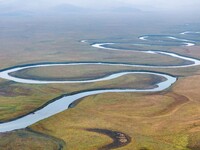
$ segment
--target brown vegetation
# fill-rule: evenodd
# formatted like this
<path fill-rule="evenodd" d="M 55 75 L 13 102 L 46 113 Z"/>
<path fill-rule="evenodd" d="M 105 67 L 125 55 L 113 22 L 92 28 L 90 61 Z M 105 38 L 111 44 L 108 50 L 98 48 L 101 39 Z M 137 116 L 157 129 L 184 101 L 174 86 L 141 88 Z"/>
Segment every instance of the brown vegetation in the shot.
<path fill-rule="evenodd" d="M 0 144 L 0 149 L 3 150 L 61 150 L 65 145 L 66 144 L 62 141 L 53 137 L 45 135 L 40 133 L 34 132 L 30 130 L 17 130 L 19 131 L 15 131 L 7 133 L 1 133 L 0 136 L 1 141 Z"/>
<path fill-rule="evenodd" d="M 77 105 L 76 107 L 54 116 L 32 126 L 33 129 L 47 134 L 53 135 L 64 140 L 64 141 L 68 142 L 69 149 L 92 149 L 90 148 L 84 148 L 84 144 L 76 145 L 74 140 L 77 138 L 85 137 L 84 142 L 88 143 L 88 139 L 91 145 L 95 144 L 89 139 L 93 136 L 88 134 L 88 132 L 78 132 L 80 128 L 102 128 L 127 133 L 132 139 L 131 143 L 124 147 L 121 147 L 120 150 L 156 149 L 169 150 L 179 150 L 192 148 L 197 149 L 200 139 L 199 134 L 199 127 L 198 123 L 200 114 L 199 91 L 200 87 L 197 81 L 200 79 L 200 76 L 193 76 L 180 79 L 174 87 L 173 87 L 171 92 L 169 91 L 159 93 L 142 95 L 140 94 L 127 93 L 103 94 L 95 96 L 91 96 L 86 98 Z M 94 140 L 97 145 L 93 149 L 100 148 L 106 144 L 97 144 L 95 140 Z M 69 130 L 77 131 L 75 135 Z M 67 134 L 63 134 L 65 130 Z M 62 128 L 64 131 L 60 132 Z M 106 138 L 103 139 L 107 141 Z"/>

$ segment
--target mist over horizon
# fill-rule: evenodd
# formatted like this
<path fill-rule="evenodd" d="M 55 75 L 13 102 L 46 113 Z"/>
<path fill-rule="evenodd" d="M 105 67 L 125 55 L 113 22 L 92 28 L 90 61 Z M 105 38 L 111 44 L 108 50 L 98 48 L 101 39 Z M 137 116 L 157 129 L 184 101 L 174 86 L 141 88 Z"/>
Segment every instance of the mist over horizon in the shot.
<path fill-rule="evenodd" d="M 22 23 L 21 24 L 22 27 L 24 22 L 37 25 L 38 24 L 48 24 L 54 26 L 59 26 L 62 24 L 66 26 L 73 26 L 69 28 L 78 30 L 81 28 L 85 28 L 88 30 L 102 30 L 102 32 L 106 28 L 115 32 L 123 27 L 125 31 L 128 28 L 139 27 L 143 30 L 149 27 L 156 28 L 165 24 L 174 26 L 175 25 L 189 25 L 194 28 L 192 24 L 200 24 L 200 14 L 199 16 L 200 10 L 196 7 L 200 6 L 200 1 L 194 0 L 189 1 L 185 0 L 182 1 L 178 0 L 157 0 L 153 3 L 149 0 L 123 0 L 125 1 L 119 0 L 98 1 L 90 0 L 75 0 L 71 1 L 67 0 L 37 0 L 33 1 L 29 0 L 0 0 L 0 14 L 2 25 L 0 25 L 4 27 Z M 129 32 L 123 31 L 129 34 Z M 92 28 L 91 26 L 96 26 Z"/>
<path fill-rule="evenodd" d="M 15 15 L 26 14 L 31 15 L 40 14 L 57 13 L 59 14 L 72 12 L 75 13 L 86 13 L 91 12 L 96 13 L 94 12 L 101 13 L 109 12 L 116 13 L 134 13 L 138 12 L 151 13 L 165 13 L 177 15 L 183 15 L 187 14 L 192 16 L 192 15 L 200 13 L 199 7 L 200 5 L 200 1 L 196 0 L 167 0 L 169 1 L 161 0 L 156 0 L 153 2 L 149 0 L 109 0 L 105 1 L 105 0 L 100 1 L 88 0 L 72 0 L 74 1 L 66 0 L 34 0 L 36 1 L 28 0 L 0 0 L 0 15 L 9 14 Z"/>

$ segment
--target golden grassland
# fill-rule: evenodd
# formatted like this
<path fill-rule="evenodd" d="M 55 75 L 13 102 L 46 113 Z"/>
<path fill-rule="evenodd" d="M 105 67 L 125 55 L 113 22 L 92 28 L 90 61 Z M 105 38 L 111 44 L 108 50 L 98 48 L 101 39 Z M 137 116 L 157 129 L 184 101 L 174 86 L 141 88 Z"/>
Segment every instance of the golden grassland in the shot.
<path fill-rule="evenodd" d="M 0 99 L 1 103 L 0 110 L 0 118 L 1 122 L 4 121 L 8 120 L 21 116 L 30 112 L 34 110 L 43 105 L 49 101 L 63 94 L 69 94 L 73 92 L 77 92 L 85 90 L 101 89 L 108 88 L 149 88 L 147 87 L 151 88 L 157 83 L 163 80 L 163 78 L 151 75 L 138 75 L 134 74 L 136 75 L 126 75 L 113 80 L 97 82 L 97 83 L 70 84 L 56 84 L 40 85 L 22 84 L 11 82 L 2 82 L 0 88 L 0 92 L 1 94 Z"/>
<path fill-rule="evenodd" d="M 32 126 L 31 128 L 37 131 L 54 136 L 63 140 L 67 143 L 66 149 L 73 149 L 80 150 L 84 149 L 91 150 L 99 148 L 104 145 L 101 143 L 97 143 L 95 139 L 93 142 L 93 135 L 83 129 L 96 128 L 113 130 L 123 132 L 130 136 L 132 139 L 130 144 L 118 149 L 125 150 L 137 150 L 141 149 L 156 150 L 162 149 L 163 150 L 190 150 L 188 149 L 196 150 L 200 148 L 199 142 L 200 138 L 200 122 L 199 117 L 200 113 L 199 92 L 200 86 L 197 81 L 200 79 L 200 75 L 193 76 L 179 79 L 170 91 L 164 91 L 166 92 L 147 94 L 125 93 L 110 93 L 86 97 L 75 107 L 54 116 L 38 123 Z M 86 145 L 95 145 L 95 147 L 86 147 Z M 81 137 L 81 143 L 77 145 L 77 140 L 79 141 Z M 104 137 L 102 140 L 106 140 Z"/>
<path fill-rule="evenodd" d="M 36 132 L 32 132 L 31 130 L 20 130 L 16 131 L 0 134 L 0 140 L 1 138 L 0 147 L 1 149 L 10 150 L 16 149 L 17 150 L 39 150 L 53 150 L 60 149 L 65 145 L 64 142 L 58 139 L 42 134 Z"/>
<path fill-rule="evenodd" d="M 36 124 L 31 128 L 44 134 L 37 133 L 27 130 L 22 130 L 0 134 L 0 149 L 7 150 L 29 150 L 42 149 L 55 150 L 59 149 L 60 143 L 64 145 L 64 149 L 80 150 L 89 149 L 93 150 L 103 146 L 112 142 L 112 139 L 105 135 L 93 132 L 89 132 L 84 129 L 91 128 L 99 128 L 117 131 L 125 133 L 131 137 L 131 143 L 125 147 L 117 148 L 123 150 L 185 150 L 190 149 L 195 150 L 199 150 L 200 131 L 199 124 L 199 85 L 197 84 L 200 76 L 191 76 L 193 77 L 181 78 L 171 90 L 160 93 L 145 94 L 129 93 L 102 94 L 88 97 L 79 102 L 77 106 Z M 137 64 L 142 64 L 144 59 L 146 64 L 172 65 L 185 63 L 181 60 L 161 55 L 144 54 L 135 52 L 121 52 L 111 51 L 93 48 L 87 44 L 78 42 L 83 39 L 95 39 L 100 42 L 103 39 L 108 39 L 113 43 L 113 37 L 118 37 L 123 34 L 132 37 L 133 32 L 136 37 L 141 35 L 141 33 L 154 33 L 158 34 L 162 33 L 159 22 L 159 29 L 152 25 L 147 27 L 135 26 L 130 25 L 126 30 L 122 29 L 120 25 L 114 26 L 107 23 L 106 28 L 99 27 L 92 29 L 89 23 L 89 34 L 86 28 L 74 27 L 72 31 L 68 25 L 69 21 L 66 21 L 64 27 L 55 21 L 48 23 L 44 21 L 38 22 L 8 21 L 1 20 L 4 27 L 0 28 L 1 32 L 0 39 L 1 46 L 0 51 L 0 69 L 25 64 L 47 62 L 94 61 L 123 62 Z M 100 88 L 113 88 L 117 87 L 126 88 L 143 88 L 150 87 L 155 81 L 159 82 L 161 79 L 155 80 L 155 77 L 147 75 L 129 75 L 114 80 L 96 83 L 78 84 L 60 84 L 38 85 L 19 84 L 17 83 L 0 79 L 0 121 L 6 121 L 25 114 L 41 106 L 50 100 L 65 93 L 69 93 L 84 90 L 90 90 Z M 79 73 L 82 72 L 82 78 L 99 76 L 122 70 L 148 70 L 164 72 L 179 76 L 187 76 L 195 74 L 200 74 L 199 67 L 172 69 L 132 68 L 120 67 L 112 68 L 103 66 L 97 68 L 93 65 L 92 69 L 81 68 L 77 66 L 80 72 L 74 71 L 73 68 L 47 67 L 42 70 L 39 68 L 27 70 L 18 74 L 26 73 L 27 77 L 35 76 L 41 78 L 58 78 L 71 79 L 80 78 Z M 199 57 L 199 46 L 192 47 L 170 48 L 167 50 L 193 57 Z M 122 41 L 119 37 L 118 42 Z M 63 72 L 59 72 L 60 68 Z M 107 35 L 112 32 L 112 35 Z M 93 72 L 88 74 L 88 71 Z"/>
<path fill-rule="evenodd" d="M 70 149 L 96 149 L 104 145 L 111 143 L 112 139 L 104 135 L 92 132 L 85 131 L 85 128 L 103 128 L 123 132 L 131 136 L 132 141 L 128 146 L 119 149 L 142 149 L 146 148 L 154 150 L 159 149 L 183 149 L 187 146 L 195 150 L 199 148 L 197 143 L 199 140 L 199 132 L 193 132 L 189 135 L 188 132 L 181 132 L 186 128 L 184 125 L 175 131 L 171 131 L 176 125 L 176 118 L 169 121 L 162 119 L 152 119 L 153 116 L 165 115 L 171 117 L 167 113 L 172 112 L 176 112 L 176 108 L 185 104 L 185 100 L 177 100 L 178 95 L 173 93 L 171 94 L 163 95 L 166 93 L 156 94 L 149 94 L 145 95 L 141 94 L 107 94 L 99 95 L 95 97 L 88 97 L 89 101 L 84 99 L 78 106 L 65 112 L 64 123 L 62 119 L 63 115 L 57 117 L 52 122 L 51 130 L 46 131 L 47 125 L 43 125 L 34 129 L 56 137 L 65 141 L 67 146 L 66 147 Z M 75 84 L 61 84 L 35 85 L 19 84 L 1 79 L 0 81 L 1 85 L 1 112 L 0 110 L 1 121 L 5 121 L 25 114 L 37 108 L 52 99 L 64 93 L 68 93 L 91 89 L 106 88 L 113 88 L 117 87 L 124 88 L 144 88 L 155 83 L 155 77 L 148 75 L 128 75 L 123 77 L 109 81 L 93 83 Z M 77 72 L 70 67 L 64 68 L 53 67 L 51 72 L 51 67 L 45 67 L 41 73 L 39 68 L 35 69 L 37 72 L 34 73 L 30 68 L 27 73 L 27 77 L 29 77 L 33 74 L 37 77 L 44 77 L 47 75 L 46 70 L 49 72 L 47 78 L 56 78 L 55 71 L 57 75 L 58 69 L 62 69 L 65 75 L 59 74 L 61 78 L 70 79 L 79 79 L 80 77 Z M 134 70 L 131 68 L 126 68 L 117 67 L 112 69 L 107 66 L 96 67 L 94 64 L 90 69 L 78 66 L 73 69 L 79 68 L 85 78 L 88 74 L 91 78 L 108 74 L 116 71 L 125 70 Z M 174 70 L 175 69 L 152 69 L 152 70 L 169 73 L 176 75 L 186 76 L 194 74 L 198 74 L 199 67 L 192 67 L 186 69 L 182 68 Z M 17 144 L 20 146 L 31 141 L 37 141 L 36 135 L 35 138 L 31 138 L 30 140 L 13 143 L 12 148 Z M 62 121 L 60 128 L 60 131 L 54 131 L 53 128 L 57 128 L 57 124 L 54 125 L 57 119 Z M 185 146 L 178 146 L 178 143 L 182 142 L 183 139 Z M 170 129 L 165 129 L 172 122 L 174 122 Z M 11 136 L 4 137 L 5 141 L 9 140 Z M 64 131 L 62 136 L 59 133 L 66 129 L 67 135 Z M 39 144 L 32 142 L 33 147 L 41 144 Z M 188 109 L 194 110 L 192 106 L 188 106 Z M 108 108 L 104 113 L 99 113 L 100 111 L 104 112 L 104 108 Z M 137 70 L 147 70 L 141 68 L 133 69 Z M 152 125 L 156 126 L 156 129 L 151 129 Z M 93 140 L 86 141 L 90 136 Z M 185 113 L 190 115 L 190 111 Z M 154 135 L 154 131 L 159 134 Z M 0 145 L 5 145 L 5 143 L 0 143 Z M 96 97 L 99 103 L 95 101 Z M 80 127 L 76 125 L 80 123 Z M 159 128 L 159 132 L 157 132 L 157 128 Z M 93 73 L 88 73 L 88 70 Z M 198 124 L 193 125 L 198 127 Z M 95 103 L 92 102 L 94 98 Z M 79 109 L 80 106 L 84 108 Z M 16 140 L 20 138 L 17 136 Z M 163 79 L 159 79 L 158 82 Z M 136 130 L 141 132 L 135 132 Z M 25 147 L 28 147 L 28 143 Z M 124 103 L 122 103 L 122 98 Z M 165 125 L 166 127 L 161 127 Z"/>
<path fill-rule="evenodd" d="M 178 117 L 183 118 L 194 113 L 195 109 L 198 105 L 194 104 L 190 105 L 176 116 L 169 115 L 170 111 L 174 113 L 185 105 L 185 100 L 179 100 L 179 94 L 173 89 L 174 93 L 148 94 L 105 94 L 89 97 L 80 102 L 76 107 L 60 114 L 52 117 L 44 123 L 37 125 L 34 129 L 40 132 L 54 136 L 65 141 L 67 149 L 96 149 L 112 142 L 112 139 L 102 134 L 85 131 L 88 128 L 101 128 L 123 132 L 129 135 L 132 139 L 130 144 L 123 148 L 118 149 L 145 149 L 145 147 L 151 150 L 164 149 L 168 150 L 169 149 L 188 149 L 185 147 L 189 147 L 193 150 L 197 150 L 199 148 L 198 143 L 200 137 L 198 132 L 189 132 L 187 127 L 192 124 L 180 124 L 182 123 Z M 77 84 L 62 84 L 34 85 L 20 84 L 0 79 L 1 87 L 0 93 L 1 107 L 0 111 L 1 121 L 5 121 L 25 114 L 41 106 L 50 100 L 62 94 L 86 90 L 102 88 L 113 88 L 117 87 L 124 88 L 144 88 L 154 83 L 155 77 L 148 75 L 128 75 L 123 77 L 109 81 L 93 83 Z M 78 66 L 75 67 L 76 71 L 71 67 L 64 68 L 58 67 L 45 67 L 43 72 L 38 68 L 33 71 L 31 70 L 25 70 L 27 77 L 31 77 L 32 74 L 37 77 L 45 77 L 55 79 L 57 74 L 64 79 L 79 79 L 80 77 L 77 68 L 82 72 L 85 79 L 88 75 L 92 78 L 93 77 L 100 76 L 123 70 L 147 70 L 143 68 L 139 68 L 117 67 L 112 69 L 107 66 L 96 67 L 94 64 L 90 69 Z M 194 74 L 198 74 L 199 67 L 192 67 L 186 69 L 182 68 L 174 70 L 175 69 L 147 69 L 149 70 L 169 73 L 175 75 L 186 76 Z M 12 148 L 17 145 L 28 149 L 30 144 L 34 150 L 34 146 L 40 147 L 43 140 L 36 136 L 27 141 L 21 140 L 17 140 L 21 137 L 16 136 L 16 143 L 13 143 Z M 4 148 L 7 141 L 16 135 L 12 134 L 4 137 L 5 141 L 0 140 L 0 143 Z M 199 123 L 194 123 L 194 127 L 198 128 Z M 63 73 L 58 74 L 60 68 L 65 75 L 61 74 Z M 40 144 L 32 142 L 34 141 L 41 141 Z M 10 148 L 8 143 L 5 149 L 6 150 Z M 185 87 L 185 90 L 189 89 L 194 87 Z M 59 120 L 60 122 L 59 130 L 57 130 Z M 182 79 L 177 82 L 179 83 L 185 80 Z M 58 147 L 51 146 L 56 150 Z M 192 79 L 190 85 L 194 84 Z M 33 136 L 29 133 L 26 133 L 31 137 Z M 188 122 L 187 118 L 184 123 Z M 180 114 L 184 112 L 184 116 Z M 50 121 L 51 125 L 47 125 Z M 17 131 L 20 133 L 25 131 Z M 20 72 L 18 76 L 22 75 Z M 44 149 L 45 146 L 40 149 Z M 88 73 L 89 71 L 93 73 Z M 93 140 L 88 140 L 90 138 Z"/>

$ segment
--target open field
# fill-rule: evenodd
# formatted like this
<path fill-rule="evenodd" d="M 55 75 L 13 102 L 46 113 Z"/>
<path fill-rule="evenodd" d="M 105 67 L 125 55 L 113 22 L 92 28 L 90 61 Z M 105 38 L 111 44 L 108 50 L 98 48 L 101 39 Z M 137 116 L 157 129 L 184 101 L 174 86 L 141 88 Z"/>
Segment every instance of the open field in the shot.
<path fill-rule="evenodd" d="M 156 149 L 177 150 L 188 149 L 196 150 L 200 148 L 199 142 L 200 138 L 199 134 L 200 130 L 199 125 L 200 106 L 199 99 L 199 84 L 195 81 L 199 80 L 200 76 L 190 76 L 192 77 L 183 78 L 178 81 L 176 85 L 173 86 L 172 90 L 160 93 L 150 94 L 132 94 L 134 93 L 126 94 L 103 94 L 95 96 L 91 96 L 86 98 L 75 107 L 38 123 L 31 128 L 35 130 L 47 134 L 52 135 L 63 140 L 68 144 L 66 149 L 95 149 L 104 146 L 104 144 L 97 143 L 93 137 L 92 133 L 85 130 L 95 128 L 111 130 L 125 133 L 131 137 L 131 143 L 124 147 L 118 149 L 131 150 L 145 149 L 152 150 Z M 85 148 L 86 145 L 95 145 L 95 147 L 89 147 Z M 107 143 L 110 143 L 109 139 Z M 79 144 L 76 142 L 82 142 Z"/>
<path fill-rule="evenodd" d="M 9 85 L 4 84 L 3 82 L 2 85 L 0 89 L 1 96 L 0 97 L 1 101 L 0 118 L 1 122 L 4 121 L 16 118 L 23 115 L 33 111 L 40 107 L 49 101 L 54 99 L 59 96 L 63 94 L 69 94 L 74 92 L 78 92 L 86 90 L 102 89 L 111 88 L 109 89 L 116 88 L 136 88 L 138 89 L 151 88 L 157 83 L 163 80 L 163 78 L 152 75 L 126 75 L 115 79 L 114 79 L 107 81 L 103 81 L 95 83 L 72 84 L 57 84 L 39 85 L 19 84 L 12 82 L 5 82 Z"/>
<path fill-rule="evenodd" d="M 29 130 L 22 130 L 18 131 L 14 131 L 9 133 L 1 134 L 0 137 L 1 140 L 0 145 L 1 149 L 6 149 L 8 150 L 10 149 L 31 150 L 35 149 L 40 150 L 52 150 L 63 149 L 61 148 L 65 146 L 65 143 L 62 141 L 53 137 L 49 136 L 39 133 Z"/>
<path fill-rule="evenodd" d="M 116 66 L 102 66 L 90 65 L 85 66 L 49 67 L 28 69 L 12 73 L 12 75 L 27 78 L 51 80 L 61 80 L 66 79 L 73 80 L 90 79 L 100 77 L 111 74 L 115 72 L 144 70 L 161 72 L 180 77 L 175 85 L 171 88 L 159 93 L 110 93 L 91 96 L 82 99 L 76 103 L 74 103 L 75 107 L 49 118 L 34 125 L 29 129 L 20 130 L 6 133 L 0 133 L 0 149 L 5 150 L 36 150 L 52 150 L 68 149 L 71 150 L 105 150 L 109 148 L 117 148 L 120 150 L 200 150 L 200 124 L 199 117 L 200 113 L 199 92 L 200 68 L 199 66 L 187 68 L 167 69 L 122 67 Z M 189 62 L 162 55 L 145 54 L 134 51 L 137 47 L 126 44 L 122 46 L 131 50 L 133 46 L 133 51 L 120 51 L 118 52 L 93 48 L 88 44 L 79 41 L 85 39 L 91 42 L 129 42 L 133 43 L 138 42 L 138 37 L 147 34 L 168 34 L 181 37 L 179 33 L 188 29 L 183 20 L 179 26 L 175 20 L 170 20 L 159 16 L 152 19 L 148 17 L 142 18 L 141 14 L 136 14 L 125 17 L 120 15 L 116 18 L 112 15 L 104 15 L 96 17 L 92 16 L 55 17 L 39 18 L 1 18 L 0 27 L 0 70 L 14 66 L 46 62 L 99 62 L 121 62 L 135 64 L 162 65 L 173 65 L 188 64 Z M 163 78 L 151 75 L 143 75 L 128 75 L 112 80 L 93 83 L 71 84 L 50 84 L 44 85 L 22 84 L 0 79 L 0 122 L 5 122 L 19 117 L 31 112 L 53 100 L 60 95 L 89 90 L 111 88 L 152 88 L 154 84 L 163 80 Z M 156 49 L 174 52 L 183 55 L 200 59 L 199 47 L 199 42 L 196 42 L 197 46 L 191 47 L 182 46 L 178 47 L 174 46 L 169 46 L 165 47 L 152 45 L 151 48 Z M 191 29 L 199 30 L 199 24 L 195 24 Z M 149 48 L 145 46 L 141 48 L 148 50 Z"/>

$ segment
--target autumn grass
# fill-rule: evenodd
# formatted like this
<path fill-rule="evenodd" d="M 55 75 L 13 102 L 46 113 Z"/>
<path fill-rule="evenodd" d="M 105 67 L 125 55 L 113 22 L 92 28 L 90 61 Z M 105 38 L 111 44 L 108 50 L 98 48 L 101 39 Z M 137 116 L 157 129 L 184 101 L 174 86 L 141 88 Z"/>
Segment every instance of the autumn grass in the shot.
<path fill-rule="evenodd" d="M 0 109 L 0 120 L 1 122 L 16 118 L 23 115 L 33 111 L 40 107 L 44 105 L 51 100 L 63 94 L 69 94 L 75 92 L 79 92 L 84 90 L 103 89 L 107 88 L 111 89 L 116 88 L 134 88 L 138 89 L 138 88 L 142 89 L 147 88 L 152 88 L 156 85 L 155 84 L 160 82 L 164 80 L 164 78 L 155 76 L 153 75 L 144 75 L 137 74 L 133 75 L 127 75 L 111 80 L 107 81 L 103 81 L 95 83 L 72 84 L 58 84 L 38 85 L 20 84 L 12 82 L 5 82 L 1 83 L 0 92 L 1 93 L 0 100 L 1 104 Z"/>
<path fill-rule="evenodd" d="M 84 98 L 76 107 L 59 114 L 35 125 L 34 129 L 49 135 L 55 136 L 65 141 L 66 145 L 66 149 L 78 150 L 91 149 L 96 149 L 111 142 L 110 138 L 104 135 L 88 132 L 83 128 L 104 128 L 123 132 L 132 137 L 132 143 L 121 149 L 128 150 L 166 150 L 181 150 L 189 148 L 196 150 L 199 149 L 199 104 L 198 100 L 199 94 L 198 76 L 179 80 L 177 85 L 173 88 L 172 93 L 165 92 L 152 94 L 105 94 Z M 159 34 L 168 33 L 172 28 L 171 24 L 167 22 L 154 21 L 152 25 L 146 24 L 147 20 L 152 18 L 144 18 L 143 23 L 140 16 L 136 16 L 129 18 L 124 16 L 113 24 L 113 16 L 107 18 L 103 17 L 103 25 L 101 26 L 99 22 L 99 17 L 91 20 L 86 17 L 80 18 L 78 24 L 72 19 L 66 18 L 36 19 L 32 18 L 25 20 L 17 18 L 7 19 L 1 18 L 0 51 L 0 69 L 14 66 L 34 63 L 49 62 L 103 61 L 110 62 L 123 62 L 135 64 L 173 65 L 185 63 L 184 61 L 170 57 L 139 53 L 135 52 L 121 52 L 111 51 L 93 48 L 88 44 L 80 43 L 81 39 L 90 39 L 99 42 L 120 42 L 126 37 L 133 43 L 138 41 L 137 37 L 149 33 Z M 19 84 L 6 80 L 0 79 L 0 121 L 6 121 L 25 114 L 41 106 L 50 100 L 65 93 L 69 93 L 84 90 L 90 90 L 100 88 L 113 88 L 117 87 L 126 88 L 141 88 L 152 87 L 152 82 L 162 80 L 162 79 L 157 80 L 151 76 L 133 76 L 127 76 L 110 81 L 86 84 L 66 84 L 32 85 Z M 88 74 L 89 68 L 83 68 L 78 72 L 68 72 L 64 68 L 45 68 L 43 72 L 40 68 L 27 71 L 27 78 L 32 76 L 43 78 L 58 78 L 58 77 L 71 79 L 78 78 L 94 77 L 112 73 L 113 72 L 125 70 L 148 70 L 168 73 L 179 76 L 187 76 L 195 74 L 199 74 L 199 67 L 172 69 L 126 68 L 117 68 L 113 69 L 105 67 Z M 18 131 L 10 133 L 0 134 L 0 148 L 27 150 L 28 149 L 58 149 L 57 145 L 53 137 L 47 139 L 40 135 L 27 132 L 28 131 Z M 194 48 L 190 47 L 173 48 L 175 47 L 162 48 L 162 49 L 193 57 L 199 57 L 199 45 Z M 174 94 L 187 96 L 190 101 L 177 103 Z M 185 28 L 173 28 L 173 34 L 178 33 Z M 90 22 L 85 24 L 80 24 L 80 22 L 86 22 L 86 20 Z M 27 139 L 22 138 L 21 135 L 26 135 Z M 133 18 L 139 18 L 139 23 Z M 94 28 L 90 28 L 92 23 Z M 126 25 L 128 19 L 128 25 Z"/>
<path fill-rule="evenodd" d="M 35 149 L 40 150 L 57 150 L 62 148 L 65 144 L 64 142 L 58 139 L 42 134 L 28 130 L 17 130 L 19 131 L 15 131 L 7 133 L 0 134 L 0 140 L 1 138 L 0 146 L 1 150 L 31 150 Z"/>
<path fill-rule="evenodd" d="M 38 123 L 32 126 L 34 130 L 63 139 L 66 142 L 68 142 L 68 149 L 75 149 L 79 150 L 85 149 L 89 150 L 96 149 L 102 146 L 102 143 L 97 144 L 95 148 L 85 148 L 86 144 L 77 145 L 75 139 L 83 138 L 85 142 L 92 141 L 92 136 L 82 129 L 87 128 L 95 128 L 108 129 L 123 132 L 130 136 L 132 138 L 132 142 L 128 145 L 118 149 L 123 150 L 137 150 L 142 149 L 155 150 L 159 149 L 166 150 L 181 150 L 198 149 L 200 145 L 198 143 L 200 137 L 199 134 L 199 121 L 198 117 L 200 113 L 199 92 L 199 84 L 195 81 L 199 80 L 200 76 L 191 76 L 193 77 L 183 78 L 178 81 L 176 85 L 173 86 L 172 91 L 168 91 L 159 93 L 151 94 L 121 93 L 110 93 L 86 97 L 75 107 L 54 116 Z M 183 95 L 189 99 L 171 110 L 169 107 L 177 100 L 171 96 L 174 92 L 178 95 Z M 161 115 L 160 116 L 160 111 L 167 108 L 172 111 L 168 111 Z M 76 134 L 66 134 L 72 129 L 77 130 Z"/>
<path fill-rule="evenodd" d="M 55 98 L 56 94 L 61 94 L 61 93 L 58 89 L 46 88 L 38 86 L 34 86 L 34 89 L 30 84 L 29 86 L 25 85 L 21 85 L 19 86 L 16 84 L 11 84 L 5 89 L 0 88 L 1 94 L 0 98 L 1 106 L 0 106 L 1 122 L 16 118 L 23 115 L 28 113 L 43 105 L 51 99 Z"/>

